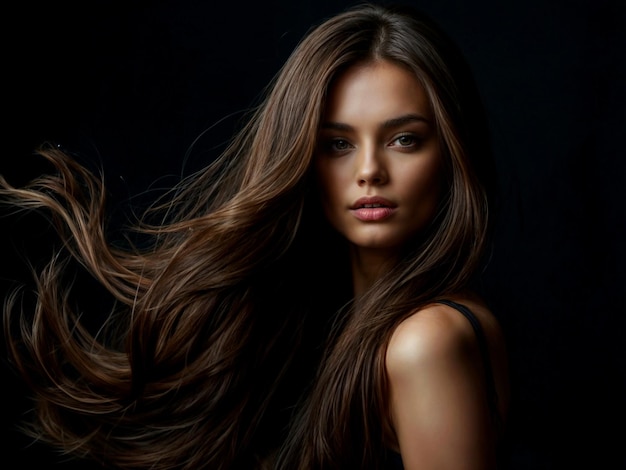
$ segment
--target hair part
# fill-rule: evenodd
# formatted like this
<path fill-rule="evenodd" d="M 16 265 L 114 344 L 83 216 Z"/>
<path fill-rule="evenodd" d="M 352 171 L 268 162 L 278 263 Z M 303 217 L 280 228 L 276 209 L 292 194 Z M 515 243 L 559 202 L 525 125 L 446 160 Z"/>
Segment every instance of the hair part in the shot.
<path fill-rule="evenodd" d="M 488 148 L 479 103 L 470 73 L 457 49 L 425 16 L 398 8 L 361 4 L 320 24 L 306 35 L 278 73 L 262 101 L 222 155 L 202 171 L 188 177 L 149 210 L 133 229 L 149 241 L 139 246 L 115 247 L 106 230 L 104 181 L 77 164 L 72 157 L 54 146 L 43 146 L 37 151 L 57 169 L 19 190 L 0 178 L 0 196 L 15 209 L 45 212 L 56 227 L 63 243 L 46 268 L 35 272 L 35 294 L 23 305 L 18 294 L 10 297 L 3 314 L 11 363 L 34 390 L 33 435 L 66 451 L 120 468 L 186 469 L 252 467 L 261 462 L 281 468 L 380 468 L 387 426 L 385 346 L 395 326 L 420 305 L 465 286 L 477 268 L 485 242 L 488 223 Z M 412 70 L 429 95 L 448 172 L 448 191 L 426 236 L 408 250 L 406 258 L 360 299 L 351 299 L 346 246 L 324 221 L 313 195 L 312 161 L 326 98 L 333 79 L 347 67 L 368 60 L 390 60 Z M 81 327 L 93 312 L 76 306 L 67 274 L 69 258 L 104 287 L 115 304 L 106 324 L 111 333 Z M 323 296 L 319 295 L 318 269 L 327 273 Z M 280 445 L 284 441 L 273 462 L 269 454 Z M 317 367 L 317 377 L 307 375 Z"/>
<path fill-rule="evenodd" d="M 278 459 L 280 468 L 343 468 L 360 465 L 362 469 L 384 467 L 385 444 L 392 433 L 386 401 L 388 395 L 385 364 L 386 345 L 395 326 L 422 305 L 466 287 L 478 268 L 487 238 L 489 222 L 490 173 L 484 170 L 489 167 L 491 157 L 482 106 L 470 70 L 461 53 L 447 36 L 424 14 L 402 7 L 385 7 L 366 4 L 357 6 L 323 23 L 310 33 L 294 54 L 295 59 L 310 57 L 310 47 L 318 47 L 326 52 L 326 64 L 334 64 L 330 71 L 315 60 L 307 61 L 308 75 L 324 80 L 326 93 L 335 78 L 348 67 L 375 61 L 390 61 L 412 72 L 425 89 L 435 117 L 435 125 L 446 167 L 447 190 L 438 213 L 424 237 L 416 240 L 403 261 L 378 280 L 372 288 L 342 313 L 343 317 L 337 324 L 318 372 L 314 388 L 301 408 Z"/>

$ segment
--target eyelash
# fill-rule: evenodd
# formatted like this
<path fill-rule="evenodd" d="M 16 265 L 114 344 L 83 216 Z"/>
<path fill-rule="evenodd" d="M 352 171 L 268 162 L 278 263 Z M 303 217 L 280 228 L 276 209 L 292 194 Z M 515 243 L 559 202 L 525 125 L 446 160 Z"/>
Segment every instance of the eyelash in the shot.
<path fill-rule="evenodd" d="M 412 133 L 407 133 L 396 136 L 392 139 L 389 145 L 390 146 L 398 145 L 396 146 L 402 149 L 412 149 L 418 147 L 422 140 L 420 137 Z M 353 147 L 347 139 L 341 138 L 332 138 L 328 140 L 324 146 L 328 152 L 338 153 L 342 153 Z M 406 144 L 402 144 L 398 141 L 409 138 L 411 143 Z M 342 147 L 338 148 L 340 144 Z"/>
<path fill-rule="evenodd" d="M 403 148 L 411 148 L 416 147 L 420 144 L 421 140 L 417 135 L 410 133 L 405 133 L 407 134 L 402 134 L 396 137 L 392 140 L 392 144 L 398 142 L 398 145 Z M 411 143 L 403 145 L 399 142 L 401 139 L 405 139 L 406 138 L 410 139 Z"/>
<path fill-rule="evenodd" d="M 352 146 L 346 139 L 338 138 L 334 138 L 336 139 L 332 139 L 328 142 L 327 146 L 330 151 L 337 152 L 342 152 L 352 147 Z M 345 147 L 343 148 L 338 148 L 336 145 L 340 143 L 345 145 Z"/>

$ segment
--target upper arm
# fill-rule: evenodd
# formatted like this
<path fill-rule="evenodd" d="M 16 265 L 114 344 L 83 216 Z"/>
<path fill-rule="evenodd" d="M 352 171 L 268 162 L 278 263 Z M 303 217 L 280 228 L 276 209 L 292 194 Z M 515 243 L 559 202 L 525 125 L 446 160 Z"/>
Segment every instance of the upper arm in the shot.
<path fill-rule="evenodd" d="M 436 470 L 485 470 L 495 467 L 494 439 L 482 362 L 475 335 L 469 322 L 462 316 L 443 306 L 434 306 L 423 310 L 402 322 L 391 336 L 386 355 L 386 365 L 389 382 L 389 408 L 393 427 L 397 438 L 405 469 Z"/>

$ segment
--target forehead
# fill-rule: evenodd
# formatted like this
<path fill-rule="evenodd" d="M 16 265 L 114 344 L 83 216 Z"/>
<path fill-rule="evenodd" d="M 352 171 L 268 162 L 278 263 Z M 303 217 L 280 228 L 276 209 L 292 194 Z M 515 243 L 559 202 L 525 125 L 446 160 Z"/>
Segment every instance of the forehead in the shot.
<path fill-rule="evenodd" d="M 337 76 L 330 87 L 325 107 L 324 120 L 336 120 L 357 119 L 378 115 L 382 119 L 387 119 L 396 116 L 409 113 L 416 113 L 429 117 L 431 113 L 431 107 L 426 91 L 414 73 L 406 68 L 395 63 L 383 60 L 352 65 Z"/>

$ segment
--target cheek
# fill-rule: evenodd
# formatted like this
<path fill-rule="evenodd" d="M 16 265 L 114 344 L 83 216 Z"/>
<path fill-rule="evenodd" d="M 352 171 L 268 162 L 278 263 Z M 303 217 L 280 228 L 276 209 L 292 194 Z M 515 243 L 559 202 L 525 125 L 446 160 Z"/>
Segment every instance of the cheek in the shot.
<path fill-rule="evenodd" d="M 327 165 L 318 165 L 316 172 L 316 184 L 318 200 L 320 204 L 321 214 L 330 227 L 341 234 L 345 234 L 346 226 L 346 208 L 349 203 L 347 199 L 346 193 L 349 183 L 346 179 L 344 173 L 335 166 Z"/>
<path fill-rule="evenodd" d="M 325 216 L 328 220 L 331 216 L 330 211 L 334 205 L 333 202 L 337 197 L 336 184 L 332 172 L 330 172 L 328 167 L 318 163 L 315 167 L 315 186 L 318 200 L 323 210 Z"/>
<path fill-rule="evenodd" d="M 340 169 L 335 165 L 330 164 L 330 162 L 325 162 L 321 163 L 317 162 L 315 166 L 315 173 L 317 190 L 321 201 L 323 203 L 336 200 L 340 198 L 341 191 L 345 186 Z"/>
<path fill-rule="evenodd" d="M 445 178 L 439 166 L 432 170 L 424 179 L 423 186 L 427 192 L 430 196 L 431 201 L 438 203 L 441 199 L 443 191 Z"/>
<path fill-rule="evenodd" d="M 442 166 L 438 160 L 436 163 L 410 171 L 404 172 L 405 180 L 404 187 L 408 189 L 406 197 L 414 203 L 416 212 L 432 217 L 437 209 L 444 193 L 445 182 L 445 178 Z"/>

